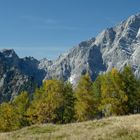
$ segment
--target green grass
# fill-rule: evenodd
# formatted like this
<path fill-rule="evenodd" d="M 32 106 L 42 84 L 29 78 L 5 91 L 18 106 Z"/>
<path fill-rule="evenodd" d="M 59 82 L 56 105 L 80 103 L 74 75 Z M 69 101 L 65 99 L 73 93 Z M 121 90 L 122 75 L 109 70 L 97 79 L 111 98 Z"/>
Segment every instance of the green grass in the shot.
<path fill-rule="evenodd" d="M 36 125 L 24 128 L 23 129 L 8 133 L 0 133 L 0 140 L 140 140 L 140 115 L 132 115 L 130 116 L 112 117 L 100 120 L 89 121 L 80 123 L 74 123 L 63 125 L 43 124 L 45 125 Z"/>

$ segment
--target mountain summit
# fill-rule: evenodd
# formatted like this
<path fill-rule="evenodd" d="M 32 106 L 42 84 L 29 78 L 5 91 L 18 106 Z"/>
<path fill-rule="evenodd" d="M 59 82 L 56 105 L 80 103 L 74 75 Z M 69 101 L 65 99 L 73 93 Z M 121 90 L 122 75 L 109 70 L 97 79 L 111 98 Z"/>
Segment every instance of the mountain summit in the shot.
<path fill-rule="evenodd" d="M 80 44 L 76 46 L 72 49 L 66 54 L 62 55 L 56 60 L 52 62 L 49 66 L 47 62 L 44 68 L 47 68 L 47 73 L 45 79 L 47 79 L 51 77 L 55 77 L 61 79 L 68 80 L 74 84 L 79 80 L 80 76 L 88 71 L 90 74 L 92 79 L 94 80 L 99 74 L 104 72 L 109 71 L 115 66 L 118 70 L 122 70 L 125 65 L 129 65 L 130 64 L 133 68 L 137 76 L 140 77 L 140 54 L 139 56 L 140 48 L 140 14 L 137 14 L 130 17 L 116 26 L 111 28 L 109 28 L 103 31 L 95 38 L 89 39 L 91 40 L 81 42 Z M 43 61 L 40 62 L 41 66 L 44 61 Z"/>
<path fill-rule="evenodd" d="M 81 42 L 66 53 L 59 56 L 57 60 L 51 61 L 47 59 L 43 59 L 39 61 L 31 57 L 27 57 L 22 59 L 19 58 L 13 50 L 4 50 L 0 51 L 0 97 L 1 101 L 7 99 L 9 100 L 19 93 L 19 91 L 25 90 L 27 89 L 30 93 L 34 89 L 32 84 L 33 80 L 38 86 L 41 85 L 42 81 L 47 79 L 54 78 L 63 79 L 70 82 L 75 85 L 79 79 L 82 74 L 89 72 L 91 77 L 93 80 L 101 73 L 109 71 L 114 67 L 118 69 L 118 70 L 122 70 L 126 65 L 131 65 L 133 69 L 136 76 L 140 79 L 140 14 L 137 14 L 130 17 L 126 20 L 115 26 L 111 28 L 108 28 L 100 33 L 96 38 L 92 38 L 86 41 Z"/>

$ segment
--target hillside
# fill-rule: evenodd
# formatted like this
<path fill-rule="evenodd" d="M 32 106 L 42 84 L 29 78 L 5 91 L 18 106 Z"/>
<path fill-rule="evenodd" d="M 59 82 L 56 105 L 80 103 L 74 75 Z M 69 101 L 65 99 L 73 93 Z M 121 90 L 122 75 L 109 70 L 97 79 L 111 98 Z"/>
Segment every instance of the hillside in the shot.
<path fill-rule="evenodd" d="M 80 123 L 75 123 L 64 125 L 55 125 L 51 124 L 43 125 L 37 125 L 29 127 L 27 127 L 17 131 L 8 133 L 1 133 L 0 135 L 0 139 L 3 140 L 139 140 L 140 138 L 140 115 L 130 115 L 132 116 L 112 117 L 100 120 L 97 120 Z"/>

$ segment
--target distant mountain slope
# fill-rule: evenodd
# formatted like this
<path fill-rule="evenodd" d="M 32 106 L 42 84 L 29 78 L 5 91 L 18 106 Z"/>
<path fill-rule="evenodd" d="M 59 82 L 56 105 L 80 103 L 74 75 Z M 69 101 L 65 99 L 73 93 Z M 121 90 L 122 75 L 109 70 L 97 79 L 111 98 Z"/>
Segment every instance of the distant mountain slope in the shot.
<path fill-rule="evenodd" d="M 29 127 L 27 127 L 17 131 L 8 133 L 0 133 L 0 138 L 3 140 L 31 140 L 29 139 L 36 140 L 85 140 L 139 140 L 140 138 L 140 115 L 131 115 L 133 116 L 129 116 L 113 117 L 104 119 L 85 122 L 79 123 L 74 123 L 63 125 L 43 124 L 45 125 L 36 125 Z"/>
<path fill-rule="evenodd" d="M 39 70 L 38 67 L 39 62 L 35 59 L 30 57 L 28 58 L 20 59 L 13 50 L 6 50 L 6 49 L 0 51 L 0 102 L 5 101 L 7 101 L 11 99 L 15 96 L 20 92 L 26 90 L 31 93 L 34 91 L 35 84 L 37 85 L 41 85 L 43 78 L 44 72 L 43 70 Z"/>
<path fill-rule="evenodd" d="M 65 80 L 69 80 L 72 84 L 76 84 L 82 74 L 86 73 L 88 71 L 90 74 L 93 81 L 99 74 L 110 70 L 114 67 L 118 69 L 118 70 L 122 70 L 125 65 L 131 65 L 133 69 L 136 76 L 140 79 L 140 14 L 137 14 L 130 17 L 116 26 L 107 29 L 103 31 L 95 38 L 90 39 L 86 41 L 81 42 L 81 43 L 74 47 L 66 53 L 59 56 L 56 60 L 52 61 L 47 59 L 43 59 L 39 61 L 31 57 L 21 59 L 17 56 L 13 50 L 4 50 L 0 52 L 1 69 L 0 72 L 0 89 L 1 87 L 0 95 L 4 97 L 8 90 L 9 100 L 11 95 L 16 94 L 19 90 L 13 88 L 5 90 L 7 87 L 7 83 L 10 84 L 13 79 L 8 78 L 6 73 L 12 70 L 15 72 L 15 68 L 21 76 L 17 77 L 18 74 L 13 74 L 12 78 L 17 78 L 16 82 L 11 86 L 17 85 L 18 88 L 22 85 L 21 81 L 27 81 L 25 80 L 19 80 L 22 76 L 26 79 L 32 78 L 39 86 L 43 80 L 52 78 L 56 78 Z M 5 83 L 5 76 L 9 81 Z M 21 84 L 17 84 L 17 83 L 21 83 Z"/>

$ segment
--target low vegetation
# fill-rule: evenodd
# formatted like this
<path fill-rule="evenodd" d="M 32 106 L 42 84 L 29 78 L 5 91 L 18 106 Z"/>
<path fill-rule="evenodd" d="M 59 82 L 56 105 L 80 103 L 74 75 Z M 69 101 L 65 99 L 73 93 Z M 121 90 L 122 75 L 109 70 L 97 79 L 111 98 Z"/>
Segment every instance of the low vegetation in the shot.
<path fill-rule="evenodd" d="M 39 125 L 35 125 L 28 127 L 12 132 L 4 133 L 0 133 L 0 139 L 5 140 L 139 140 L 140 138 L 140 115 L 130 115 L 132 116 L 111 117 L 99 120 L 96 120 L 78 123 L 73 123 L 62 125 L 45 124 Z"/>
<path fill-rule="evenodd" d="M 88 73 L 82 76 L 80 80 L 75 89 L 73 89 L 71 84 L 60 80 L 49 80 L 45 81 L 41 87 L 36 89 L 35 93 L 31 95 L 26 92 L 20 94 L 11 101 L 6 103 L 2 103 L 0 106 L 0 131 L 3 132 L 13 131 L 21 128 L 26 126 L 42 124 L 65 124 L 69 123 L 87 121 L 96 119 L 100 119 L 106 117 L 125 115 L 140 113 L 140 82 L 134 75 L 132 71 L 131 67 L 127 67 L 121 72 L 119 72 L 115 69 L 113 69 L 109 72 L 105 74 L 100 75 L 93 83 Z M 27 129 L 34 128 L 34 133 L 41 133 L 45 131 L 55 131 L 60 126 L 51 126 L 51 130 L 45 126 L 45 128 L 41 128 L 42 130 L 36 127 L 30 127 Z M 97 125 L 100 125 L 99 121 Z"/>

